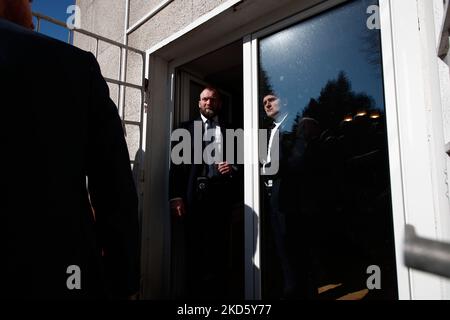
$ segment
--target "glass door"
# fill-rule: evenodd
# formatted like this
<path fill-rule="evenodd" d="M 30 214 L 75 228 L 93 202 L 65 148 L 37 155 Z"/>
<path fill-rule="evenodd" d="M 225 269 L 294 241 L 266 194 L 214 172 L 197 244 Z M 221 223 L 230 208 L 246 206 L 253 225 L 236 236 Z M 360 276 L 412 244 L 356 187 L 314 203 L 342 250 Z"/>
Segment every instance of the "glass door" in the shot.
<path fill-rule="evenodd" d="M 255 296 L 267 299 L 392 299 L 398 298 L 390 181 L 380 32 L 369 13 L 368 7 L 377 8 L 379 1 L 357 0 L 351 1 L 279 29 L 264 31 L 256 35 L 249 41 L 257 70 L 253 70 L 252 106 L 259 109 L 253 119 L 253 128 L 266 129 L 266 134 L 258 134 L 259 169 L 254 190 L 259 190 L 258 202 L 252 205 L 257 213 L 256 243 L 253 267 L 258 270 Z M 252 125 L 249 119 L 245 125 Z M 247 222 L 247 228 L 254 228 Z"/>

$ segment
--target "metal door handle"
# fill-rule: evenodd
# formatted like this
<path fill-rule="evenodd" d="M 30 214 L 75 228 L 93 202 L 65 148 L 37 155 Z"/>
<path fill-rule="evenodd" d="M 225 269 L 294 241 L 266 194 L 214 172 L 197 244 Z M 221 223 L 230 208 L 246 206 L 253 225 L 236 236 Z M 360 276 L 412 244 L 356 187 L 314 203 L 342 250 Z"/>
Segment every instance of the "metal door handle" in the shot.
<path fill-rule="evenodd" d="M 413 226 L 407 224 L 405 228 L 405 236 L 404 259 L 405 265 L 408 267 L 442 276 L 450 278 L 450 243 L 441 242 L 423 238 L 417 236 Z"/>

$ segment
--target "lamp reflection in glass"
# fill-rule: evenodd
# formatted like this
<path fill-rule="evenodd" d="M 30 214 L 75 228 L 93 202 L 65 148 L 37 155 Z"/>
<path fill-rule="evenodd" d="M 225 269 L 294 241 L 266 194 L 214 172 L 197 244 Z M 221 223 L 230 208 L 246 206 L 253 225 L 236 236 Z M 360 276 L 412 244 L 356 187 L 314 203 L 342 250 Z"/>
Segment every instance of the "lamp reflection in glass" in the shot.
<path fill-rule="evenodd" d="M 370 116 L 371 119 L 376 119 L 380 118 L 381 115 L 380 114 L 378 111 L 373 111 Z"/>
<path fill-rule="evenodd" d="M 345 122 L 349 122 L 353 121 L 353 119 L 352 115 L 348 115 L 342 120 Z"/>
<path fill-rule="evenodd" d="M 361 110 L 360 112 L 359 110 L 355 116 L 355 118 L 358 117 L 362 117 L 367 115 L 367 112 L 365 110 Z"/>

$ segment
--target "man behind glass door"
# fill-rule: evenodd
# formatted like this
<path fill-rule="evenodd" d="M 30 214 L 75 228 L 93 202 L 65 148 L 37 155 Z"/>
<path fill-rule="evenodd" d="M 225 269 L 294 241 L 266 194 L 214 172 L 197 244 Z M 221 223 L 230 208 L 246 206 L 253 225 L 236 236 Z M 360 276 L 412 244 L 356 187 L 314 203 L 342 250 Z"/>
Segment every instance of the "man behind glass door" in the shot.
<path fill-rule="evenodd" d="M 263 165 L 263 177 L 265 193 L 265 207 L 267 208 L 268 218 L 276 252 L 280 264 L 282 275 L 282 298 L 289 299 L 309 299 L 317 297 L 317 287 L 313 272 L 314 260 L 312 254 L 313 249 L 311 245 L 314 229 L 308 208 L 308 204 L 314 196 L 310 183 L 312 178 L 306 169 L 306 164 L 309 160 L 308 143 L 320 134 L 318 123 L 314 119 L 304 118 L 299 121 L 295 132 L 291 132 L 289 125 L 291 117 L 288 111 L 286 101 L 280 101 L 279 97 L 273 93 L 264 95 L 263 102 L 264 110 L 267 116 L 271 121 L 266 161 Z M 278 159 L 278 169 L 276 173 L 269 173 L 268 168 Z M 273 156 L 274 152 L 278 152 L 278 156 Z"/>

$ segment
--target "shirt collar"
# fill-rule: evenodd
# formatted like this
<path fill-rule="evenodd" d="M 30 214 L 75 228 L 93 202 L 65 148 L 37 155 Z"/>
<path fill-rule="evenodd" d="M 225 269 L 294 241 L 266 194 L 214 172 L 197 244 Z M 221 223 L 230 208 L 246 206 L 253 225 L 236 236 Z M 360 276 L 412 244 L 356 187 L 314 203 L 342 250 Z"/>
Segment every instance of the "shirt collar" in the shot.
<path fill-rule="evenodd" d="M 205 124 L 208 120 L 204 115 L 200 113 L 200 114 L 203 124 Z M 216 123 L 218 123 L 218 116 L 216 116 L 211 120 L 214 121 Z"/>
<path fill-rule="evenodd" d="M 286 112 L 286 114 L 275 121 L 273 122 L 275 126 L 275 128 L 277 128 L 283 123 L 286 118 L 288 114 Z"/>

